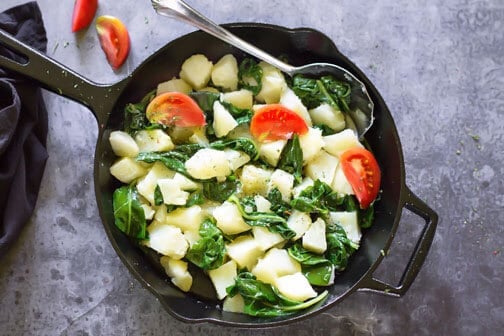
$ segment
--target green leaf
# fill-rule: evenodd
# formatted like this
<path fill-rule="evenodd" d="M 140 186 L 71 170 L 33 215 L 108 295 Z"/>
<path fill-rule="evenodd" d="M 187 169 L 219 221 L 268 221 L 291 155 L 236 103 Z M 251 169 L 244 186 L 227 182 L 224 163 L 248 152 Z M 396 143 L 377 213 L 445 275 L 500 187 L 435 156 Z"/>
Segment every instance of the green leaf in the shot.
<path fill-rule="evenodd" d="M 239 64 L 239 70 L 238 75 L 239 81 L 238 83 L 240 88 L 244 88 L 250 90 L 255 96 L 261 91 L 262 87 L 262 76 L 263 72 L 261 68 L 256 61 L 250 58 L 246 58 Z"/>
<path fill-rule="evenodd" d="M 312 109 L 317 107 L 323 103 L 327 103 L 337 110 L 349 112 L 349 108 L 348 105 L 350 101 L 351 87 L 349 83 L 340 81 L 331 76 L 324 76 L 319 79 L 310 78 L 300 75 L 296 75 L 292 82 L 292 89 L 308 109 Z"/>
<path fill-rule="evenodd" d="M 327 215 L 329 211 L 336 211 L 340 210 L 345 201 L 346 197 L 342 197 L 333 191 L 331 187 L 324 182 L 316 180 L 313 185 L 306 188 L 296 197 L 290 203 L 293 208 L 303 212 L 312 213 L 319 213 L 323 215 Z"/>
<path fill-rule="evenodd" d="M 309 251 L 302 247 L 301 243 L 296 243 L 287 249 L 290 256 L 301 264 L 303 273 L 310 283 L 310 284 L 318 286 L 327 286 L 331 279 L 333 267 L 330 261 L 323 256 Z"/>
<path fill-rule="evenodd" d="M 236 193 L 240 184 L 239 180 L 228 177 L 224 182 L 218 182 L 214 177 L 214 179 L 202 181 L 202 190 L 204 197 L 210 200 L 220 202 L 222 203 L 235 193 Z"/>
<path fill-rule="evenodd" d="M 298 135 L 294 134 L 292 138 L 288 140 L 287 144 L 284 147 L 280 155 L 279 161 L 276 167 L 285 171 L 293 175 L 297 183 L 300 183 L 302 181 L 303 159 L 303 153 L 300 144 Z"/>
<path fill-rule="evenodd" d="M 349 258 L 356 250 L 352 242 L 348 238 L 343 228 L 339 225 L 335 223 L 328 223 L 326 227 L 326 233 L 327 249 L 325 254 L 328 260 L 334 265 L 335 269 L 339 271 L 343 271 L 346 267 L 348 263 Z"/>
<path fill-rule="evenodd" d="M 292 209 L 288 202 L 283 201 L 283 198 L 281 193 L 278 188 L 275 187 L 268 192 L 267 199 L 271 204 L 270 209 L 272 211 L 278 215 L 285 218 L 288 218 L 292 212 Z"/>
<path fill-rule="evenodd" d="M 138 194 L 134 186 L 123 186 L 114 190 L 113 199 L 114 221 L 116 226 L 127 235 L 133 238 L 139 239 L 143 239 L 147 238 L 146 223 L 145 214 L 138 197 Z"/>
<path fill-rule="evenodd" d="M 148 93 L 139 103 L 133 104 L 131 103 L 126 105 L 124 111 L 124 130 L 130 134 L 134 134 L 135 132 L 140 130 L 145 129 L 151 125 L 147 119 L 145 113 L 146 107 L 155 96 L 155 90 Z"/>
<path fill-rule="evenodd" d="M 215 101 L 219 100 L 221 94 L 208 91 L 194 91 L 189 93 L 189 96 L 194 100 L 195 100 L 199 107 L 204 111 L 207 116 L 211 116 L 210 120 L 213 120 L 213 106 L 215 102 Z M 207 117 L 207 123 L 209 119 Z"/>
<path fill-rule="evenodd" d="M 160 189 L 159 185 L 156 185 L 154 192 L 154 202 L 156 206 L 158 206 L 164 203 L 164 201 L 162 193 Z"/>
<path fill-rule="evenodd" d="M 259 151 L 257 146 L 255 142 L 251 139 L 243 137 L 225 140 L 218 140 L 210 143 L 210 147 L 214 149 L 221 150 L 228 148 L 243 152 L 247 154 L 253 161 L 257 160 L 259 156 Z"/>
<path fill-rule="evenodd" d="M 211 270 L 220 267 L 223 263 L 226 252 L 223 234 L 217 227 L 214 218 L 206 218 L 201 224 L 199 230 L 200 239 L 194 243 L 187 253 L 186 258 L 191 262 L 204 270 Z"/>
<path fill-rule="evenodd" d="M 223 101 L 221 103 L 228 111 L 234 118 L 238 124 L 239 125 L 247 123 L 250 123 L 251 120 L 253 115 L 253 111 L 250 109 L 242 109 L 237 107 L 230 103 Z"/>

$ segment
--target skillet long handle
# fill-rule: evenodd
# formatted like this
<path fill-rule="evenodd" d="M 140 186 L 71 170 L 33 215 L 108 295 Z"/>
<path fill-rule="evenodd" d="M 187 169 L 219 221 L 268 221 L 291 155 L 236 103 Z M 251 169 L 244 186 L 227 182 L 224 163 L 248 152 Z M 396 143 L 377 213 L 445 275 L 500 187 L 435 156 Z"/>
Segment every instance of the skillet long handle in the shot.
<path fill-rule="evenodd" d="M 115 97 L 116 91 L 119 91 L 119 85 L 110 86 L 97 84 L 92 82 L 37 50 L 17 40 L 9 34 L 0 29 L 0 44 L 11 52 L 20 56 L 25 60 L 23 62 L 19 62 L 7 56 L 0 55 L 0 66 L 11 71 L 21 74 L 38 82 L 45 88 L 58 94 L 67 97 L 80 103 L 90 108 L 100 124 L 105 123 L 107 118 L 106 113 L 110 110 L 116 99 L 108 99 Z"/>
<path fill-rule="evenodd" d="M 416 245 L 404 271 L 398 285 L 391 285 L 374 278 L 372 273 L 367 279 L 362 281 L 359 291 L 369 291 L 392 296 L 399 297 L 403 296 L 411 286 L 422 266 L 425 260 L 435 235 L 438 219 L 438 215 L 425 203 L 415 195 L 406 186 L 406 198 L 404 207 L 421 217 L 426 221 Z"/>

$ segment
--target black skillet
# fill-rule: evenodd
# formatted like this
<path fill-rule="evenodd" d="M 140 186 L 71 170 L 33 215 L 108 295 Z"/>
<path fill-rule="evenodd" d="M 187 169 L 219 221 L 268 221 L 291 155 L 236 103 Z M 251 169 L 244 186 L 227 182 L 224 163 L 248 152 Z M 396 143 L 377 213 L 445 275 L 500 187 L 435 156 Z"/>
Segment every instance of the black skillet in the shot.
<path fill-rule="evenodd" d="M 309 309 L 288 317 L 270 318 L 258 318 L 239 314 L 223 312 L 209 293 L 213 291 L 209 283 L 196 277 L 193 292 L 186 295 L 173 286 L 153 259 L 113 226 L 112 193 L 119 183 L 109 174 L 109 169 L 115 158 L 108 140 L 109 132 L 122 128 L 123 108 L 128 102 L 137 102 L 160 82 L 176 77 L 183 61 L 192 54 L 202 53 L 215 62 L 224 54 L 232 53 L 240 59 L 244 57 L 243 53 L 201 31 L 197 31 L 174 40 L 144 61 L 130 76 L 113 85 L 101 85 L 92 82 L 28 46 L 22 44 L 0 30 L 0 44 L 24 57 L 26 61 L 20 64 L 0 55 L 0 66 L 22 74 L 38 82 L 47 89 L 85 105 L 92 111 L 98 122 L 99 132 L 95 155 L 94 177 L 96 198 L 104 228 L 112 245 L 120 258 L 132 274 L 155 295 L 170 314 L 186 322 L 209 322 L 238 327 L 267 327 L 289 323 L 314 315 L 332 306 L 356 290 L 376 292 L 397 297 L 404 295 L 419 272 L 433 240 L 438 218 L 437 214 L 409 190 L 405 183 L 405 172 L 401 145 L 393 119 L 383 99 L 368 78 L 348 59 L 340 53 L 332 41 L 322 33 L 311 29 L 289 29 L 277 26 L 261 24 L 238 23 L 225 25 L 231 32 L 275 56 L 287 56 L 291 64 L 300 65 L 315 62 L 329 62 L 346 68 L 365 84 L 375 105 L 375 120 L 366 137 L 383 171 L 381 200 L 376 204 L 376 217 L 373 227 L 364 231 L 360 248 L 353 256 L 346 270 L 335 279 L 335 284 L 329 288 L 329 296 L 325 301 Z M 383 258 L 383 251 L 388 251 L 399 224 L 403 208 L 408 209 L 425 220 L 420 236 L 405 268 L 399 284 L 391 285 L 374 278 L 373 274 Z"/>

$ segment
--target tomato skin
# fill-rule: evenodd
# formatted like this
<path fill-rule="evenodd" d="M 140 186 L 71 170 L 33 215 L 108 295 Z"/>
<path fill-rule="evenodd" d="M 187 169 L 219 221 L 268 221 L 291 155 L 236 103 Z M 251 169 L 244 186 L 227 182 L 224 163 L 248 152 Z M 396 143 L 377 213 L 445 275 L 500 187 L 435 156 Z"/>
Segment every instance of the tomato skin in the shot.
<path fill-rule="evenodd" d="M 130 40 L 128 31 L 125 25 L 117 18 L 112 16 L 105 15 L 97 18 L 96 23 L 96 28 L 100 43 L 109 63 L 113 69 L 118 69 L 124 62 L 129 54 L 130 46 Z"/>
<path fill-rule="evenodd" d="M 180 92 L 166 92 L 157 96 L 151 101 L 147 107 L 146 112 L 147 119 L 152 122 L 162 124 L 168 126 L 187 127 L 204 126 L 206 122 L 204 113 L 198 105 L 192 98 L 185 94 Z"/>
<path fill-rule="evenodd" d="M 349 182 L 353 189 L 362 209 L 366 209 L 376 198 L 380 189 L 381 177 L 381 172 L 377 162 L 373 154 L 369 151 L 363 148 L 351 148 L 342 153 L 340 157 L 340 162 L 345 176 Z"/>
<path fill-rule="evenodd" d="M 88 27 L 95 15 L 98 5 L 98 0 L 76 0 L 74 6 L 72 21 L 72 32 L 76 32 L 87 27 Z"/>
<path fill-rule="evenodd" d="M 291 138 L 293 134 L 297 134 L 301 135 L 308 132 L 308 127 L 304 119 L 300 115 L 284 106 L 280 104 L 269 104 L 258 109 L 253 116 L 250 125 L 250 131 L 252 135 L 260 141 L 265 141 L 286 140 Z"/>

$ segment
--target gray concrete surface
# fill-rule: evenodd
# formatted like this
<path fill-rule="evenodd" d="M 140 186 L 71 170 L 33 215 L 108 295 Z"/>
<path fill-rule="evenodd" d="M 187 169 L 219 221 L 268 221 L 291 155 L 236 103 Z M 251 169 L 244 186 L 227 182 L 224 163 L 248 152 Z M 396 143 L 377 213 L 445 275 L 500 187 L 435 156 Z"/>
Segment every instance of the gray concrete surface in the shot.
<path fill-rule="evenodd" d="M 504 328 L 504 229 L 502 217 L 504 209 L 504 2 L 500 0 L 473 1 L 365 0 L 319 1 L 264 0 L 247 1 L 187 1 L 219 23 L 242 21 L 274 23 L 291 27 L 313 27 L 329 35 L 344 53 L 363 69 L 384 97 L 395 119 L 403 146 L 408 186 L 440 214 L 440 222 L 431 251 L 423 268 L 405 297 L 397 299 L 366 293 L 356 293 L 328 311 L 308 320 L 286 327 L 263 330 L 238 330 L 208 324 L 188 325 L 168 315 L 150 293 L 131 276 L 115 254 L 103 231 L 93 193 L 93 154 L 98 125 L 85 107 L 50 93 L 45 93 L 50 122 L 48 145 L 50 155 L 35 213 L 16 244 L 0 265 L 0 335 L 368 335 L 498 335 Z M 76 36 L 69 31 L 73 1 L 39 0 L 49 37 L 48 55 L 94 81 L 112 83 L 126 76 L 149 55 L 167 42 L 192 30 L 188 25 L 155 15 L 148 1 L 100 1 L 99 14 L 112 14 L 121 18 L 131 30 L 132 50 L 125 66 L 119 72 L 113 72 L 105 61 L 93 28 Z M 379 278 L 396 281 L 418 236 L 419 218 L 406 213 L 390 253 L 376 274 Z M 18 0 L 1 0 L 0 11 L 22 3 Z"/>

